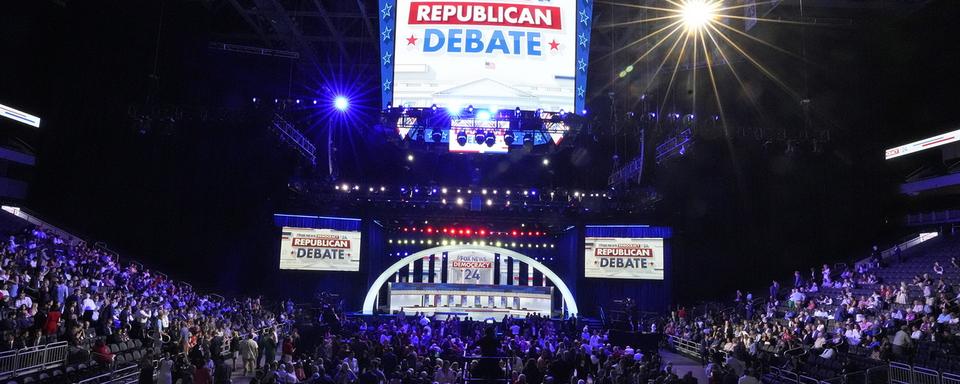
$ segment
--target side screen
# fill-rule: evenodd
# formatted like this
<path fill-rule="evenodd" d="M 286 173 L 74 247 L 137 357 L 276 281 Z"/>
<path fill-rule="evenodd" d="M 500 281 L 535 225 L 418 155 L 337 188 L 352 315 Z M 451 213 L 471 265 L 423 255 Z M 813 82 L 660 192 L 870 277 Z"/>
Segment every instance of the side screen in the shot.
<path fill-rule="evenodd" d="M 664 238 L 630 238 L 608 237 L 586 237 L 584 253 L 585 261 L 585 277 L 594 278 L 637 279 L 658 280 L 664 280 Z"/>

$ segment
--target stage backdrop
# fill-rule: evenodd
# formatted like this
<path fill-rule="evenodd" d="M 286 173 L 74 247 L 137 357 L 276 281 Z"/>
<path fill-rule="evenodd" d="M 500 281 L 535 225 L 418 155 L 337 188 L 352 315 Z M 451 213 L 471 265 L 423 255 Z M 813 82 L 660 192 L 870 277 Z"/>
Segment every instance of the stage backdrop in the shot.
<path fill-rule="evenodd" d="M 578 303 L 595 303 L 595 305 L 581 305 L 582 310 L 586 315 L 595 316 L 599 305 L 610 305 L 612 300 L 630 297 L 637 301 L 640 311 L 666 311 L 672 303 L 671 274 L 671 262 L 669 240 L 672 236 L 670 227 L 658 227 L 635 225 L 588 225 L 582 228 L 584 241 L 580 247 L 579 268 L 577 291 Z M 656 247 L 641 247 L 636 244 L 662 244 L 661 254 L 657 258 L 663 267 L 659 274 L 650 270 L 644 275 L 633 272 L 634 277 L 624 278 L 621 270 L 616 276 L 608 275 L 604 278 L 587 277 L 586 272 L 594 266 L 586 266 L 587 262 L 593 262 L 597 258 L 586 258 L 587 240 L 592 238 L 617 239 L 645 239 L 628 242 L 630 246 L 624 249 L 652 249 Z M 642 276 L 662 276 L 662 280 L 652 279 L 639 279 Z M 663 239 L 654 243 L 647 239 Z"/>

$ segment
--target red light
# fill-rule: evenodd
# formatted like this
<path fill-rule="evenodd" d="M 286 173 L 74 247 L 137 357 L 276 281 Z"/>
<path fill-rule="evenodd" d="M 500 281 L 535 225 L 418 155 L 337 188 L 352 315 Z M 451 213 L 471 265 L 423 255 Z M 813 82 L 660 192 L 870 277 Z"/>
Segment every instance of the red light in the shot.
<path fill-rule="evenodd" d="M 518 236 L 518 232 L 515 230 L 511 232 L 511 235 L 515 237 Z"/>
<path fill-rule="evenodd" d="M 480 236 L 486 236 L 486 231 L 484 230 L 480 230 L 479 233 Z"/>
<path fill-rule="evenodd" d="M 427 233 L 433 233 L 433 231 L 432 227 L 428 227 L 426 230 Z"/>
<path fill-rule="evenodd" d="M 459 234 L 463 234 L 466 232 L 462 229 L 460 229 L 459 232 Z"/>
<path fill-rule="evenodd" d="M 405 232 L 409 231 L 408 230 L 408 228 L 404 227 L 401 229 Z"/>
<path fill-rule="evenodd" d="M 443 228 L 442 231 L 443 233 L 447 233 L 448 232 L 448 228 Z"/>
<path fill-rule="evenodd" d="M 469 229 L 467 229 L 466 232 L 467 235 L 471 235 L 471 232 L 473 232 Z"/>

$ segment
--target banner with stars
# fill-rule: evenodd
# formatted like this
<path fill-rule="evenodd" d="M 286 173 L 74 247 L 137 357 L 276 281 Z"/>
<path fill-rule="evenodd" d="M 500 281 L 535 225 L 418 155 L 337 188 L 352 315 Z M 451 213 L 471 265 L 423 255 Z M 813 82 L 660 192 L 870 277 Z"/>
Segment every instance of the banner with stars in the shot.
<path fill-rule="evenodd" d="M 426 108 L 435 104 L 444 108 L 457 109 L 472 105 L 479 109 L 512 109 L 579 112 L 584 111 L 592 18 L 592 0 L 478 0 L 474 1 L 426 0 L 379 0 L 380 57 L 383 107 L 390 105 Z"/>

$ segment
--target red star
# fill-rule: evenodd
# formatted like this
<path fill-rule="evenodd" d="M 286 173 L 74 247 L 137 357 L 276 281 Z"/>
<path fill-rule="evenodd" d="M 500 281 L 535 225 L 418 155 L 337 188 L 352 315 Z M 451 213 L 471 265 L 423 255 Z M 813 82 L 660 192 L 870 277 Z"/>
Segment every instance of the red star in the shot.
<path fill-rule="evenodd" d="M 549 41 L 550 49 L 553 50 L 558 50 L 559 43 L 555 41 L 555 39 L 550 42 Z"/>
<path fill-rule="evenodd" d="M 416 41 L 419 40 L 414 36 L 416 35 L 412 35 L 408 38 L 406 38 L 408 45 L 416 45 Z"/>

